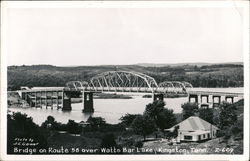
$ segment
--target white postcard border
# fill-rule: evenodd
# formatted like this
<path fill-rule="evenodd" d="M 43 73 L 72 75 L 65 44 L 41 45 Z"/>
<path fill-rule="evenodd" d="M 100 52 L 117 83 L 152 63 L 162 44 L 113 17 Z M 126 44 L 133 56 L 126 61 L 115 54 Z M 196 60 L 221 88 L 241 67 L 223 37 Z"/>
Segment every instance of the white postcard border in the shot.
<path fill-rule="evenodd" d="M 248 160 L 249 154 L 249 84 L 249 9 L 247 1 L 212 1 L 205 1 L 201 2 L 195 1 L 115 1 L 80 1 L 82 2 L 76 1 L 72 2 L 66 1 L 54 1 L 50 2 L 42 1 L 32 1 L 34 2 L 26 1 L 4 1 L 1 5 L 2 9 L 1 10 L 1 49 L 1 106 L 0 110 L 1 114 L 1 152 L 0 150 L 1 160 L 74 160 L 82 160 L 80 159 L 89 160 L 188 160 L 237 160 Z M 6 147 L 7 147 L 6 135 L 7 129 L 6 125 L 7 115 L 7 58 L 6 43 L 7 33 L 6 14 L 8 8 L 127 8 L 151 8 L 156 7 L 160 8 L 177 7 L 216 7 L 218 8 L 223 7 L 227 8 L 236 7 L 244 8 L 244 26 L 243 30 L 244 32 L 244 76 L 244 97 L 245 101 L 244 110 L 244 155 L 187 155 L 164 155 L 62 155 L 64 156 L 56 155 L 7 155 Z"/>

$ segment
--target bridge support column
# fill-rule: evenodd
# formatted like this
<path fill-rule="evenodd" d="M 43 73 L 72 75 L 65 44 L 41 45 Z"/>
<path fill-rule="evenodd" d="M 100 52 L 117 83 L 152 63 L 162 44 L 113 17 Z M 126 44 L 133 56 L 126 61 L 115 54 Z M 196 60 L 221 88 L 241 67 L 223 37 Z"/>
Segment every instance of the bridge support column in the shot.
<path fill-rule="evenodd" d="M 40 106 L 42 109 L 42 91 L 40 91 Z"/>
<path fill-rule="evenodd" d="M 35 92 L 35 106 L 37 109 L 37 92 Z"/>
<path fill-rule="evenodd" d="M 21 96 L 22 99 L 27 101 L 27 95 L 24 91 L 23 93 L 22 91 Z"/>
<path fill-rule="evenodd" d="M 233 103 L 234 103 L 234 97 L 232 96 L 225 96 L 225 101 L 229 103 Z M 231 101 L 229 102 L 228 99 L 231 99 Z"/>
<path fill-rule="evenodd" d="M 153 94 L 153 101 L 157 101 L 158 100 L 163 101 L 164 99 L 164 95 L 162 94 Z"/>
<path fill-rule="evenodd" d="M 45 91 L 45 106 L 47 110 L 48 101 L 47 103 L 47 91 Z"/>
<path fill-rule="evenodd" d="M 201 95 L 200 98 L 201 101 L 199 102 L 201 103 L 200 107 L 203 108 L 208 108 L 209 106 L 208 102 L 209 104 L 209 95 Z M 206 98 L 206 102 L 205 100 L 204 104 L 202 100 L 204 96 Z"/>
<path fill-rule="evenodd" d="M 189 94 L 189 102 L 192 103 L 192 99 L 194 98 L 195 99 L 195 103 L 198 103 L 198 95 L 193 94 Z"/>
<path fill-rule="evenodd" d="M 29 105 L 31 108 L 32 106 L 32 102 L 29 95 L 26 93 L 25 94 L 25 99 Z"/>
<path fill-rule="evenodd" d="M 82 96 L 83 100 L 83 108 L 82 112 L 94 112 L 93 103 L 93 93 L 91 92 L 83 92 Z"/>
<path fill-rule="evenodd" d="M 36 99 L 35 104 L 36 108 L 42 108 L 41 103 L 41 91 L 36 91 L 35 94 L 35 101 Z"/>
<path fill-rule="evenodd" d="M 21 95 L 22 99 L 25 100 L 31 107 L 30 100 L 30 99 L 27 92 L 22 92 Z"/>
<path fill-rule="evenodd" d="M 35 98 L 34 100 L 35 96 L 34 98 L 34 93 L 28 93 L 29 102 L 31 103 L 29 103 L 31 107 L 35 107 Z"/>
<path fill-rule="evenodd" d="M 63 90 L 62 99 L 62 111 L 71 111 L 72 110 L 71 103 L 71 98 L 70 93 L 68 93 L 64 91 Z M 53 107 L 53 103 L 52 101 L 52 105 Z"/>
<path fill-rule="evenodd" d="M 31 95 L 30 100 L 30 106 L 32 107 L 36 107 L 36 105 L 34 101 L 33 100 L 33 94 L 31 92 L 30 97 Z M 35 101 L 36 101 L 36 100 L 35 99 Z"/>
<path fill-rule="evenodd" d="M 57 93 L 56 101 L 57 105 L 57 109 L 59 109 L 59 92 L 57 90 L 56 94 Z"/>
<path fill-rule="evenodd" d="M 219 106 L 221 102 L 221 96 L 217 95 L 219 96 L 213 96 L 213 107 Z M 215 102 L 215 98 L 218 98 L 218 102 Z"/>
<path fill-rule="evenodd" d="M 28 94 L 26 92 L 25 94 L 25 100 L 29 99 L 28 98 Z"/>
<path fill-rule="evenodd" d="M 209 101 L 209 95 L 201 95 L 200 99 L 201 97 L 201 103 L 203 103 L 202 100 L 204 96 L 206 98 L 206 102 L 204 103 L 208 103 Z"/>

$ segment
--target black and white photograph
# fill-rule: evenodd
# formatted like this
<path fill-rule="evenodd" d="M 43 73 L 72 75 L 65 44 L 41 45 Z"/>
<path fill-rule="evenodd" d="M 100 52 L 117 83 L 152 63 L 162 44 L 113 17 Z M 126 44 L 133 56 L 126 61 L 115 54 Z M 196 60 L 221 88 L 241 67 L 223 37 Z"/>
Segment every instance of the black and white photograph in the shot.
<path fill-rule="evenodd" d="M 249 5 L 246 1 L 226 2 L 156 2 L 152 1 L 128 2 L 6 2 L 2 3 L 1 52 L 1 160 L 55 160 L 59 157 L 64 160 L 88 160 L 151 159 L 177 159 L 184 160 L 190 157 L 197 160 L 210 159 L 223 160 L 237 159 L 248 160 L 249 154 Z"/>

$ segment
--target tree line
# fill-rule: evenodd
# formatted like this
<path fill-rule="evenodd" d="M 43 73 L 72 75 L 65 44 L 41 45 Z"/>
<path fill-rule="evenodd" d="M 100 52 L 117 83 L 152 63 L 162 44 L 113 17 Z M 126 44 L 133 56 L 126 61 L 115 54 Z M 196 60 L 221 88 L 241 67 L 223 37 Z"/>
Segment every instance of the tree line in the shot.
<path fill-rule="evenodd" d="M 244 99 L 242 99 L 237 102 L 232 104 L 230 103 L 224 102 L 217 108 L 199 108 L 197 103 L 186 103 L 182 105 L 183 112 L 182 110 L 183 117 L 182 120 L 184 120 L 189 117 L 192 116 L 199 116 L 199 117 L 216 126 L 220 129 L 218 135 L 218 137 L 222 137 L 224 141 L 228 141 L 229 138 L 243 139 L 243 122 L 244 118 L 243 117 Z"/>
<path fill-rule="evenodd" d="M 225 142 L 231 138 L 236 139 L 243 139 L 243 115 L 244 99 L 232 104 L 224 102 L 217 108 L 198 108 L 198 103 L 184 103 L 182 106 L 182 114 L 178 115 L 174 114 L 172 109 L 168 109 L 163 101 L 155 101 L 146 105 L 143 114 L 127 114 L 121 117 L 119 124 L 110 124 L 106 123 L 105 119 L 101 117 L 94 117 L 90 116 L 86 122 L 88 126 L 81 126 L 73 120 L 68 120 L 67 125 L 56 121 L 54 117 L 50 116 L 39 126 L 34 123 L 32 118 L 18 112 L 9 113 L 7 117 L 7 148 L 8 154 L 13 154 L 13 148 L 15 145 L 15 138 L 32 138 L 34 141 L 40 143 L 33 148 L 48 148 L 48 138 L 58 131 L 66 131 L 70 134 L 83 134 L 84 137 L 99 138 L 101 142 L 98 146 L 103 147 L 115 147 L 119 148 L 117 141 L 122 133 L 127 133 L 130 137 L 136 134 L 142 136 L 144 140 L 126 142 L 126 146 L 131 146 L 142 147 L 148 135 L 155 134 L 155 138 L 160 136 L 156 136 L 164 132 L 164 130 L 172 127 L 181 121 L 186 119 L 191 116 L 198 116 L 212 124 L 216 125 L 220 130 L 217 137 L 221 137 Z M 178 134 L 178 126 L 176 126 L 173 132 L 172 132 L 160 137 L 175 138 Z M 118 132 L 118 136 L 114 134 Z"/>
<path fill-rule="evenodd" d="M 77 80 L 84 81 L 88 81 L 94 76 L 101 73 L 106 71 L 119 70 L 123 70 L 141 72 L 153 77 L 156 81 L 158 83 L 165 81 L 186 81 L 190 83 L 195 87 L 242 87 L 244 83 L 243 80 L 244 80 L 243 65 L 231 64 L 220 65 L 200 66 L 201 67 L 189 65 L 176 66 L 154 67 L 145 67 L 132 65 L 122 66 L 92 66 L 70 67 L 58 67 L 47 65 L 20 66 L 12 66 L 8 67 L 7 73 L 8 79 L 8 90 L 15 90 L 20 89 L 21 86 L 26 86 L 30 87 L 37 86 L 65 86 L 66 82 Z"/>

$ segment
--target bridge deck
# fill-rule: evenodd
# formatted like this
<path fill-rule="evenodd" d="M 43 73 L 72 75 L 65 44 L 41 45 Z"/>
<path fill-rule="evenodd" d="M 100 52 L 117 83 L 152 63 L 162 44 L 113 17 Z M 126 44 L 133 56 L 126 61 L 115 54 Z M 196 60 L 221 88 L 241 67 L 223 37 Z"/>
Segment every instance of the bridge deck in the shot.
<path fill-rule="evenodd" d="M 198 89 L 192 88 L 193 89 L 189 89 L 188 92 L 189 94 L 202 95 L 212 95 L 217 96 L 215 95 L 224 96 L 228 96 L 239 97 L 243 97 L 244 93 L 243 92 L 243 88 L 235 89 L 232 91 L 229 87 L 228 89 L 226 88 L 220 89 L 222 88 L 216 88 L 208 89 L 210 88 L 205 89 L 199 88 Z"/>
<path fill-rule="evenodd" d="M 83 89 L 79 89 L 78 91 L 84 91 L 82 90 L 89 92 L 122 92 L 141 93 L 152 93 L 153 90 L 155 94 L 156 93 L 162 93 L 179 92 L 181 93 L 186 92 L 181 88 L 166 88 L 162 87 L 154 88 L 140 87 L 142 88 L 130 87 L 97 87 L 95 88 L 91 87 L 87 87 Z M 207 91 L 202 90 L 188 89 L 190 90 L 186 91 L 188 94 L 205 95 L 215 95 L 226 96 L 241 97 L 243 96 L 243 92 L 235 92 L 215 91 L 211 91 L 207 90 Z M 22 90 L 19 92 L 54 92 L 71 91 L 75 91 L 77 90 L 73 90 L 63 87 L 34 87 L 34 88 L 27 90 Z"/>

